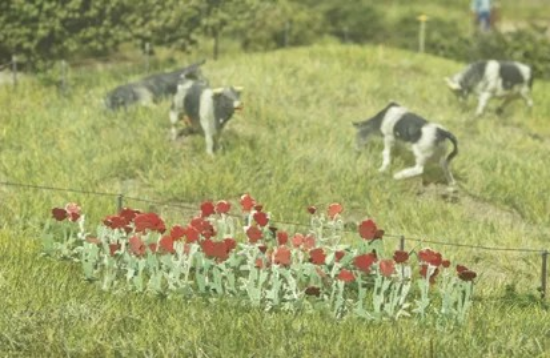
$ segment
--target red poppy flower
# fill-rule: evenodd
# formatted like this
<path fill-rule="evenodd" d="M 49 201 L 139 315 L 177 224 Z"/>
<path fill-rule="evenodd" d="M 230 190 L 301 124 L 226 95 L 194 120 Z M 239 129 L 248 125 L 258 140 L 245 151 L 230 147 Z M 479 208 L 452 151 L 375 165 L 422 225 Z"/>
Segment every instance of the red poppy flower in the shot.
<path fill-rule="evenodd" d="M 317 209 L 315 206 L 311 205 L 309 207 L 308 205 L 307 211 L 312 215 L 316 213 Z"/>
<path fill-rule="evenodd" d="M 114 256 L 115 255 L 117 251 L 121 249 L 121 244 L 119 243 L 110 243 L 109 246 L 109 250 L 110 256 Z"/>
<path fill-rule="evenodd" d="M 321 248 L 315 248 L 317 249 L 310 250 L 309 253 L 309 261 L 314 264 L 317 265 L 321 265 L 325 264 L 326 254 L 325 254 L 323 249 Z"/>
<path fill-rule="evenodd" d="M 132 236 L 129 240 L 129 244 L 130 252 L 137 256 L 141 256 L 145 255 L 146 246 L 145 245 L 143 241 L 137 236 Z"/>
<path fill-rule="evenodd" d="M 179 225 L 174 225 L 170 231 L 170 235 L 171 237 L 174 241 L 178 241 L 184 237 L 186 233 L 186 229 L 183 227 Z"/>
<path fill-rule="evenodd" d="M 136 232 L 143 232 L 147 230 L 156 231 L 160 233 L 164 233 L 166 229 L 163 221 L 157 214 L 153 213 L 145 213 L 143 214 L 137 214 L 134 220 Z"/>
<path fill-rule="evenodd" d="M 251 226 L 246 230 L 246 234 L 249 239 L 250 244 L 251 243 L 255 243 L 259 241 L 263 236 L 263 234 L 261 230 L 257 227 L 255 226 Z"/>
<path fill-rule="evenodd" d="M 126 220 L 122 217 L 117 215 L 112 215 L 105 217 L 103 220 L 103 224 L 108 227 L 112 229 L 124 228 L 127 224 Z"/>
<path fill-rule="evenodd" d="M 402 263 L 406 262 L 409 258 L 409 253 L 406 251 L 401 250 L 397 250 L 394 252 L 393 259 L 394 259 L 396 263 Z"/>
<path fill-rule="evenodd" d="M 419 251 L 418 256 L 422 262 L 428 263 L 432 265 L 437 267 L 441 265 L 442 261 L 442 255 L 439 253 L 430 249 L 424 249 Z"/>
<path fill-rule="evenodd" d="M 306 295 L 319 297 L 321 292 L 320 287 L 310 286 L 306 288 L 304 292 L 305 292 Z"/>
<path fill-rule="evenodd" d="M 379 265 L 380 271 L 382 275 L 386 277 L 390 277 L 395 271 L 395 262 L 390 259 L 380 260 Z"/>
<path fill-rule="evenodd" d="M 251 197 L 247 192 L 246 194 L 242 195 L 240 199 L 240 201 L 241 207 L 243 212 L 250 212 L 256 203 L 255 199 Z"/>
<path fill-rule="evenodd" d="M 71 221 L 76 221 L 80 218 L 81 214 L 81 209 L 79 205 L 75 203 L 67 203 L 65 207 L 66 213 L 67 211 L 68 219 Z"/>
<path fill-rule="evenodd" d="M 477 276 L 476 272 L 475 272 L 471 270 L 467 269 L 462 271 L 458 275 L 460 279 L 464 281 L 473 281 Z"/>
<path fill-rule="evenodd" d="M 315 247 L 316 243 L 316 240 L 314 236 L 312 235 L 306 235 L 308 236 L 304 237 L 302 245 L 305 250 L 309 250 Z"/>
<path fill-rule="evenodd" d="M 334 220 L 338 214 L 339 216 L 343 210 L 343 208 L 341 204 L 335 203 L 333 203 L 329 205 L 328 210 L 328 215 L 331 220 Z"/>
<path fill-rule="evenodd" d="M 172 236 L 167 235 L 162 237 L 159 241 L 159 245 L 163 252 L 169 253 L 173 253 L 175 252 L 174 245 L 174 240 Z"/>
<path fill-rule="evenodd" d="M 367 274 L 370 273 L 370 267 L 371 267 L 373 263 L 377 261 L 377 259 L 376 255 L 372 253 L 368 253 L 368 254 L 359 255 L 354 258 L 354 265 L 361 271 Z"/>
<path fill-rule="evenodd" d="M 265 254 L 267 250 L 268 247 L 266 245 L 262 244 L 260 245 L 259 245 L 256 247 L 260 250 L 259 251 Z"/>
<path fill-rule="evenodd" d="M 224 200 L 223 200 L 216 202 L 215 209 L 216 213 L 221 214 L 227 214 L 229 211 L 231 207 L 231 204 L 228 202 Z"/>
<path fill-rule="evenodd" d="M 336 262 L 340 262 L 341 259 L 345 256 L 345 252 L 343 251 L 335 251 L 335 260 Z"/>
<path fill-rule="evenodd" d="M 206 239 L 201 242 L 202 249 L 206 256 L 211 258 L 215 258 L 219 261 L 224 261 L 228 256 L 227 250 L 226 243 L 222 241 L 213 241 L 210 239 Z"/>
<path fill-rule="evenodd" d="M 445 268 L 451 267 L 450 266 L 450 262 L 451 264 L 450 260 L 444 259 L 446 260 L 442 260 L 441 265 Z"/>
<path fill-rule="evenodd" d="M 236 248 L 237 244 L 235 240 L 231 238 L 225 238 L 223 241 L 225 245 L 226 249 L 226 252 L 229 253 L 234 249 Z"/>
<path fill-rule="evenodd" d="M 198 230 L 194 227 L 190 225 L 189 224 L 185 230 L 186 243 L 191 243 L 196 242 L 199 240 L 200 236 L 200 234 Z"/>
<path fill-rule="evenodd" d="M 351 282 L 355 280 L 355 278 L 352 272 L 346 269 L 342 269 L 339 273 L 337 277 L 338 279 L 347 283 L 347 282 Z"/>
<path fill-rule="evenodd" d="M 269 220 L 266 213 L 262 212 L 256 212 L 255 214 L 254 212 L 253 218 L 256 222 L 256 223 L 262 227 L 264 227 L 268 224 Z"/>
<path fill-rule="evenodd" d="M 58 221 L 62 221 L 68 217 L 68 214 L 64 208 L 53 208 L 52 211 L 52 215 L 54 219 Z"/>
<path fill-rule="evenodd" d="M 200 207 L 201 211 L 201 216 L 203 217 L 207 217 L 215 213 L 215 208 L 213 203 L 209 201 L 206 201 L 202 203 Z"/>
<path fill-rule="evenodd" d="M 280 246 L 275 249 L 273 256 L 273 262 L 280 265 L 285 266 L 289 266 L 291 262 L 291 252 L 289 248 L 285 246 Z"/>
<path fill-rule="evenodd" d="M 216 233 L 214 228 L 210 222 L 211 221 L 209 221 L 202 217 L 196 217 L 191 220 L 190 225 L 196 229 L 199 233 L 201 235 L 205 238 L 209 238 L 214 237 Z"/>
<path fill-rule="evenodd" d="M 302 245 L 304 238 L 302 234 L 298 233 L 296 233 L 293 237 L 291 241 L 292 241 L 292 245 L 295 247 L 299 247 Z"/>
<path fill-rule="evenodd" d="M 459 274 L 464 271 L 468 270 L 469 269 L 465 266 L 461 265 L 457 265 L 456 268 L 457 273 Z"/>
<path fill-rule="evenodd" d="M 383 237 L 384 232 L 383 230 L 379 230 L 374 222 L 370 219 L 362 221 L 358 228 L 359 233 L 362 238 L 366 240 L 370 240 L 379 239 Z"/>
<path fill-rule="evenodd" d="M 277 235 L 277 239 L 278 245 L 286 245 L 288 241 L 288 233 L 284 231 L 278 231 L 276 235 Z"/>
<path fill-rule="evenodd" d="M 137 215 L 141 213 L 139 210 L 135 210 L 130 208 L 125 208 L 121 210 L 118 215 L 122 218 L 124 218 L 125 222 L 126 225 L 132 222 L 134 222 L 133 221 Z"/>

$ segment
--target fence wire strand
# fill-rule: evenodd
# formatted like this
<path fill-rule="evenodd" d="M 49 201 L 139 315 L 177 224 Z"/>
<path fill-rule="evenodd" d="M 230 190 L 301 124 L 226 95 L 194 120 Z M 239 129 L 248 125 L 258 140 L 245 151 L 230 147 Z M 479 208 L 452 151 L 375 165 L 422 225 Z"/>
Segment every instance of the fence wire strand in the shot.
<path fill-rule="evenodd" d="M 0 182 L 1 186 L 8 186 L 39 190 L 44 190 L 93 195 L 117 198 L 160 206 L 171 207 L 188 211 L 199 211 L 195 206 L 180 204 L 176 204 L 143 198 L 128 196 L 121 194 L 70 188 L 63 188 L 32 184 L 25 184 L 9 182 Z M 411 237 L 389 233 L 384 233 L 384 238 L 401 239 L 408 241 L 441 245 L 491 251 L 513 252 L 536 253 L 546 253 L 547 249 L 511 248 L 487 246 L 483 245 L 464 244 L 449 242 Z M 270 220 L 270 223 L 275 224 L 286 225 L 300 227 L 310 227 L 309 224 L 285 221 L 274 220 Z M 356 234 L 356 231 L 348 230 L 344 229 L 343 232 L 347 233 Z M 243 217 L 235 214 L 228 214 L 233 217 L 241 218 Z"/>

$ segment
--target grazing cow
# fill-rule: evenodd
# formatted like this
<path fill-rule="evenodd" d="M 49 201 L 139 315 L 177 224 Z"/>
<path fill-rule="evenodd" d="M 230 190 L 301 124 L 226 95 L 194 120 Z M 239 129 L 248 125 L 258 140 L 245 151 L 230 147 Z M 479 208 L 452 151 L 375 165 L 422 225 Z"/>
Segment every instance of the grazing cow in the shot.
<path fill-rule="evenodd" d="M 204 134 L 206 143 L 206 153 L 213 155 L 218 146 L 219 137 L 223 128 L 233 115 L 235 111 L 242 109 L 242 103 L 240 99 L 240 95 L 242 91 L 242 87 L 228 87 L 213 89 L 210 88 L 205 80 L 184 79 L 178 86 L 177 92 L 173 99 L 170 112 L 171 132 L 173 141 L 178 138 L 178 133 L 176 125 L 180 119 L 184 118 L 187 125 L 182 134 L 186 135 L 200 133 Z"/>
<path fill-rule="evenodd" d="M 530 96 L 533 80 L 533 75 L 531 67 L 522 63 L 510 61 L 503 61 L 489 60 L 485 61 L 480 61 L 470 64 L 463 70 L 450 78 L 444 78 L 450 89 L 458 96 L 460 100 L 466 100 L 469 94 L 473 92 L 478 96 L 478 106 L 476 112 L 476 116 L 480 116 L 483 112 L 489 99 L 493 97 L 503 97 L 504 100 L 497 110 L 497 114 L 501 114 L 505 106 L 517 97 L 521 96 L 529 107 L 532 107 L 533 102 Z"/>
<path fill-rule="evenodd" d="M 176 93 L 178 83 L 182 77 L 194 79 L 198 79 L 202 78 L 200 66 L 206 62 L 204 60 L 171 72 L 157 74 L 149 76 L 138 81 L 123 85 L 117 87 L 108 93 L 105 99 L 105 104 L 108 109 L 113 110 L 117 110 L 121 108 L 127 108 L 132 105 L 136 104 L 149 105 Z"/>
<path fill-rule="evenodd" d="M 458 153 L 458 144 L 455 136 L 438 124 L 428 122 L 427 120 L 411 112 L 406 108 L 392 102 L 372 118 L 359 122 L 352 123 L 357 128 L 356 141 L 356 150 L 360 150 L 364 146 L 371 135 L 381 135 L 384 141 L 383 162 L 378 171 L 385 172 L 389 167 L 391 159 L 391 150 L 397 139 L 410 145 L 416 161 L 415 166 L 401 170 L 394 175 L 394 179 L 403 179 L 422 174 L 426 163 L 430 159 L 438 159 L 450 186 L 454 185 L 455 181 L 449 169 L 449 163 Z M 446 138 L 455 146 L 451 153 L 445 157 L 446 151 Z"/>

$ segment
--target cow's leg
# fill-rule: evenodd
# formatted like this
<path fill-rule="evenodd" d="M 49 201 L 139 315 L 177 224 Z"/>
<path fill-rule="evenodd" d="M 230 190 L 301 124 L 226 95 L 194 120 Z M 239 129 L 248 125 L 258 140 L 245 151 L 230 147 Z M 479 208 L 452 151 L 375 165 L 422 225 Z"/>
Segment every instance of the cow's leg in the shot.
<path fill-rule="evenodd" d="M 179 122 L 179 114 L 178 112 L 174 110 L 170 110 L 169 119 L 170 117 L 171 127 L 171 136 L 172 140 L 176 140 L 178 136 L 177 125 L 178 120 Z"/>
<path fill-rule="evenodd" d="M 400 171 L 394 175 L 394 179 L 398 180 L 420 175 L 423 173 L 425 164 L 430 157 L 434 152 L 423 150 L 417 143 L 411 147 L 415 156 L 416 162 L 415 166 L 408 168 L 404 169 Z"/>
<path fill-rule="evenodd" d="M 530 89 L 527 87 L 523 87 L 520 91 L 520 95 L 524 100 L 529 108 L 532 108 L 533 106 L 533 101 L 531 98 L 530 93 Z"/>
<path fill-rule="evenodd" d="M 491 94 L 487 92 L 484 92 L 480 94 L 478 100 L 478 106 L 476 112 L 476 116 L 481 116 L 487 104 L 489 99 L 491 98 Z"/>
<path fill-rule="evenodd" d="M 383 156 L 383 161 L 381 166 L 378 170 L 379 172 L 383 172 L 387 170 L 390 164 L 391 160 L 391 150 L 395 140 L 392 136 L 388 136 L 384 137 L 384 149 L 382 154 Z"/>
<path fill-rule="evenodd" d="M 501 104 L 496 110 L 497 115 L 502 115 L 506 106 L 514 100 L 514 96 L 508 96 L 506 97 L 505 97 Z"/>

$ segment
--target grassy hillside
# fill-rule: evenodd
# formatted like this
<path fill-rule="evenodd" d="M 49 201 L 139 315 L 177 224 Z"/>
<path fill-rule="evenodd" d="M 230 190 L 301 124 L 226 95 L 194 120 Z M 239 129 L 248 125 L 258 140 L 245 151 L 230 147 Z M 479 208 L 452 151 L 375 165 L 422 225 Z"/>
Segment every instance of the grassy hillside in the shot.
<path fill-rule="evenodd" d="M 462 108 L 444 86 L 443 77 L 462 69 L 461 63 L 379 47 L 327 46 L 227 58 L 205 64 L 204 71 L 214 86 L 226 84 L 244 85 L 245 110 L 232 119 L 223 135 L 224 151 L 212 159 L 205 154 L 204 139 L 197 135 L 174 143 L 169 140 L 168 102 L 117 114 L 105 113 L 101 108 L 102 97 L 112 87 L 133 77 L 128 69 L 72 71 L 69 95 L 65 97 L 33 80 L 22 82 L 18 88 L 0 87 L 0 181 L 78 189 L 91 192 L 111 193 L 175 204 L 197 204 L 206 199 L 227 199 L 235 202 L 243 192 L 251 192 L 279 222 L 307 223 L 306 205 L 325 207 L 332 202 L 342 202 L 349 227 L 369 216 L 390 234 L 451 243 L 516 248 L 547 249 L 550 232 L 550 170 L 547 166 L 550 138 L 550 85 L 539 80 L 534 87 L 535 107 L 530 113 L 520 101 L 510 106 L 503 117 L 494 116 L 495 100 L 483 118 L 473 119 L 474 101 Z M 5 293 L 0 296 L 0 354 L 11 356 L 61 355 L 242 357 L 315 356 L 338 357 L 371 356 L 457 356 L 543 356 L 548 343 L 548 313 L 532 298 L 539 284 L 540 254 L 431 245 L 452 259 L 463 262 L 480 273 L 476 288 L 477 300 L 467 326 L 454 329 L 403 321 L 372 326 L 352 319 L 337 324 L 321 314 L 294 318 L 283 314 L 268 314 L 226 302 L 215 304 L 100 292 L 97 286 L 82 281 L 80 269 L 65 262 L 53 262 L 38 256 L 40 231 L 52 207 L 75 201 L 82 205 L 91 225 L 117 209 L 114 196 L 0 186 L 2 223 L 0 239 L 0 285 Z M 446 126 L 458 136 L 460 153 L 451 166 L 459 184 L 459 192 L 449 196 L 439 167 L 429 168 L 424 177 L 398 182 L 375 169 L 380 165 L 382 144 L 375 140 L 357 157 L 353 150 L 354 130 L 350 122 L 368 118 L 394 99 L 412 110 Z M 157 211 L 173 223 L 195 214 L 168 206 L 127 199 L 126 205 Z M 392 172 L 411 164 L 412 155 L 401 150 L 392 163 Z M 407 240 L 407 249 L 419 248 L 421 243 Z M 387 238 L 386 246 L 397 247 L 397 241 Z M 191 63 L 195 58 L 181 58 L 182 63 Z"/>

